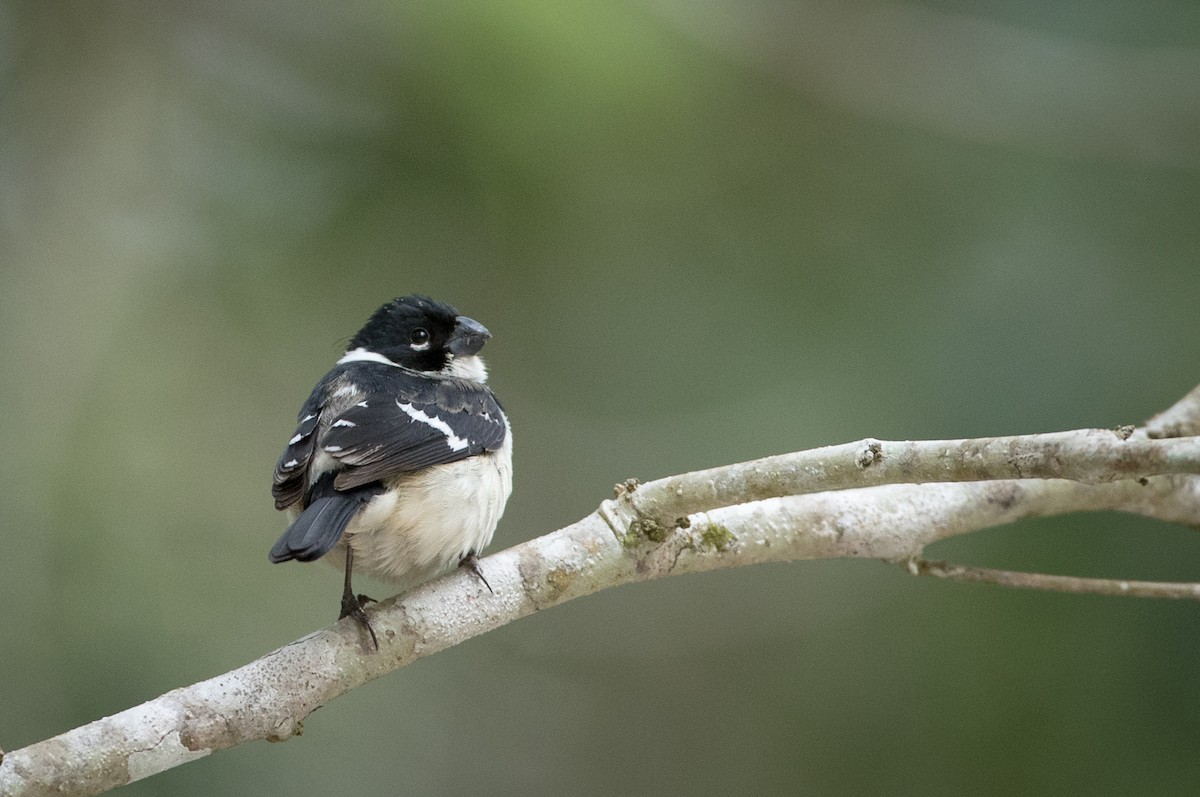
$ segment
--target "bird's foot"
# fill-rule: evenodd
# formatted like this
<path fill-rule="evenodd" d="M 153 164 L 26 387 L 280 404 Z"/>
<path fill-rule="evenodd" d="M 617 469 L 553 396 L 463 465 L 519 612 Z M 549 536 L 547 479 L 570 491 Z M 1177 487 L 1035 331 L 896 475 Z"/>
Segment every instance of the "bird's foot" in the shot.
<path fill-rule="evenodd" d="M 484 575 L 477 555 L 473 552 L 469 553 L 460 560 L 459 567 L 466 569 L 478 578 L 488 589 L 491 594 L 495 594 Z"/>
<path fill-rule="evenodd" d="M 367 630 L 371 638 L 374 648 L 377 652 L 379 648 L 376 635 L 363 607 L 365 603 L 374 602 L 374 600 L 364 595 L 355 596 L 351 592 L 343 595 L 339 620 L 348 616 L 353 618 Z"/>

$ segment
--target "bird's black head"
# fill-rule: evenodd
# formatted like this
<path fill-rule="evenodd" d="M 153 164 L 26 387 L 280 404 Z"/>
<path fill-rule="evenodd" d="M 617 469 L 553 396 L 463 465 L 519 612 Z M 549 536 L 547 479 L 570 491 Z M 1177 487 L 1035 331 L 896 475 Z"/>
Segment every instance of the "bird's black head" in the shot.
<path fill-rule="evenodd" d="M 491 336 L 483 325 L 458 313 L 454 307 L 421 295 L 411 295 L 397 298 L 379 308 L 350 342 L 348 352 L 361 349 L 381 355 L 395 363 L 418 371 L 468 375 L 476 365 L 463 362 L 469 359 L 478 362 L 475 356 Z"/>

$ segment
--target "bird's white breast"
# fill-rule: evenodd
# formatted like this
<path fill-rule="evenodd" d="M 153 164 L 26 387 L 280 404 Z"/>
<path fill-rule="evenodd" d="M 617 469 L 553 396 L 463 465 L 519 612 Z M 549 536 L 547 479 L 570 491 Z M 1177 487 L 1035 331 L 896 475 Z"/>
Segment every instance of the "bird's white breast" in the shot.
<path fill-rule="evenodd" d="M 473 551 L 480 553 L 491 540 L 512 489 L 512 435 L 506 419 L 506 437 L 499 450 L 405 474 L 387 485 L 396 488 L 374 498 L 348 526 L 341 542 L 324 558 L 343 569 L 346 543 L 354 549 L 354 570 L 400 584 L 403 589 L 414 586 L 458 565 L 463 556 Z"/>

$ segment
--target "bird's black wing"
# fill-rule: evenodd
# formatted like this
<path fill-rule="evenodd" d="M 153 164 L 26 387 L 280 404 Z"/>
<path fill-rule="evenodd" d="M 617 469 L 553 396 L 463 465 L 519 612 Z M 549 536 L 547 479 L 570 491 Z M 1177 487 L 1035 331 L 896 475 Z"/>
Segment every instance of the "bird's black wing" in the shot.
<path fill-rule="evenodd" d="M 316 431 L 320 422 L 322 410 L 321 393 L 315 389 L 298 414 L 298 426 L 278 462 L 274 472 L 272 490 L 276 508 L 282 510 L 304 498 L 308 471 L 316 450 L 317 438 Z"/>
<path fill-rule="evenodd" d="M 439 464 L 453 462 L 501 448 L 507 433 L 503 411 L 491 390 L 476 382 L 450 378 L 431 377 L 396 368 L 352 406 L 338 414 L 320 440 L 320 448 L 340 463 L 334 486 L 338 491 L 347 490 L 379 480 Z"/>

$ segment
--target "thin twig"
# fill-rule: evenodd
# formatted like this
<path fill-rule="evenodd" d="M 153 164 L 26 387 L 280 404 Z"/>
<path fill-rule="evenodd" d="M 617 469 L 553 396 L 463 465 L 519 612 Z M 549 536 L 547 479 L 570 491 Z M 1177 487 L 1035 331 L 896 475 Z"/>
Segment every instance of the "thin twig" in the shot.
<path fill-rule="evenodd" d="M 1017 588 L 1080 594 L 1197 600 L 1200 600 L 1200 582 L 1164 582 L 1080 577 L 998 569 L 955 564 L 942 561 L 930 561 L 918 558 L 902 564 L 915 575 L 965 582 L 985 583 Z"/>

